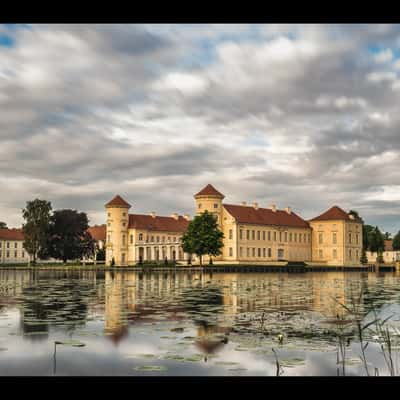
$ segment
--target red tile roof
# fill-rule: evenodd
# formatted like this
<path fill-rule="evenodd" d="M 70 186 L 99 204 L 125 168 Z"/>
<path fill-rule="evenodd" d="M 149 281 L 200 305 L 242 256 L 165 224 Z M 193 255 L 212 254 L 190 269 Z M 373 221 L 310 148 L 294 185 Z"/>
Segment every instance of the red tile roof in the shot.
<path fill-rule="evenodd" d="M 322 214 L 310 220 L 310 221 L 327 220 L 351 220 L 348 213 L 347 214 L 344 210 L 337 206 L 334 206 Z"/>
<path fill-rule="evenodd" d="M 97 241 L 101 240 L 105 241 L 106 237 L 106 225 L 104 224 L 102 225 L 97 225 L 90 227 L 89 227 L 87 231 L 89 232 L 93 239 Z"/>
<path fill-rule="evenodd" d="M 393 251 L 393 240 L 384 240 L 384 251 Z"/>
<path fill-rule="evenodd" d="M 22 229 L 12 228 L 14 229 L 2 228 L 4 229 L 0 229 L 0 240 L 24 240 L 24 234 Z"/>
<path fill-rule="evenodd" d="M 198 196 L 213 196 L 218 197 L 223 199 L 225 196 L 214 188 L 211 184 L 206 185 L 201 191 L 194 195 L 195 199 Z"/>
<path fill-rule="evenodd" d="M 184 232 L 187 228 L 189 223 L 184 217 L 178 215 L 178 219 L 174 219 L 173 217 L 157 216 L 153 217 L 149 215 L 129 214 L 129 223 L 128 227 L 131 228 L 142 229 L 154 231 Z"/>
<path fill-rule="evenodd" d="M 266 225 L 281 226 L 305 228 L 310 228 L 308 223 L 292 211 L 289 215 L 286 211 L 280 210 L 272 211 L 271 209 L 261 208 L 256 209 L 250 206 L 230 205 L 224 204 L 223 207 L 235 218 L 238 223 L 244 223 L 260 225 Z"/>
<path fill-rule="evenodd" d="M 105 205 L 105 207 L 113 206 L 122 207 L 126 207 L 130 208 L 132 206 L 124 200 L 121 196 L 117 195 L 112 199 L 112 200 Z"/>

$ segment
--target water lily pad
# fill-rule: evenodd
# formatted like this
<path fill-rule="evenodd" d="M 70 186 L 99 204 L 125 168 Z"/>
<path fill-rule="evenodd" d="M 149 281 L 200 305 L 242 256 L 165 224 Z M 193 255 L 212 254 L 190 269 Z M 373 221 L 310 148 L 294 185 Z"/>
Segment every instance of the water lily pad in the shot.
<path fill-rule="evenodd" d="M 83 347 L 87 345 L 77 340 L 67 340 L 65 341 L 55 341 L 54 343 L 57 345 L 63 345 L 75 347 Z"/>
<path fill-rule="evenodd" d="M 134 367 L 134 370 L 138 371 L 149 372 L 159 372 L 166 371 L 169 369 L 165 366 L 149 365 L 145 366 L 142 366 Z"/>

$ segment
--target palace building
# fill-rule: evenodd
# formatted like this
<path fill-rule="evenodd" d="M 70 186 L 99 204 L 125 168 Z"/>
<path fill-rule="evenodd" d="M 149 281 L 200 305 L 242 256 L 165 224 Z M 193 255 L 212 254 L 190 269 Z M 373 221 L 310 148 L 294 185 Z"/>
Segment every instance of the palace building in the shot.
<path fill-rule="evenodd" d="M 0 264 L 28 263 L 29 259 L 29 255 L 26 251 L 23 246 L 24 239 L 24 235 L 22 229 L 15 229 L 2 228 L 0 231 Z"/>
<path fill-rule="evenodd" d="M 196 214 L 200 214 L 206 210 L 214 215 L 224 235 L 224 245 L 221 255 L 213 259 L 216 263 L 269 265 L 289 262 L 302 262 L 317 263 L 322 265 L 355 266 L 360 265 L 362 246 L 362 222 L 354 216 L 335 206 L 319 216 L 308 221 L 296 214 L 290 207 L 280 210 L 273 204 L 266 208 L 259 207 L 257 203 L 236 205 L 223 203 L 225 196 L 209 184 L 194 196 L 196 207 Z M 124 266 L 133 265 L 140 261 L 160 261 L 164 260 L 187 261 L 190 256 L 181 249 L 180 240 L 191 219 L 186 215 L 158 216 L 153 212 L 148 215 L 129 214 L 130 205 L 118 195 L 105 205 L 107 214 L 106 239 L 106 264 L 111 265 L 113 258 L 116 266 Z"/>
<path fill-rule="evenodd" d="M 20 228 L 0 228 L 0 264 L 21 264 L 30 262 L 30 257 L 24 246 L 24 231 Z M 102 225 L 98 226 L 88 227 L 88 232 L 97 243 L 98 249 L 103 249 L 106 237 L 106 226 Z M 46 262 L 57 262 L 53 259 L 50 259 Z M 37 262 L 42 262 L 46 260 L 39 260 Z M 93 259 L 88 259 L 87 261 L 93 261 Z"/>

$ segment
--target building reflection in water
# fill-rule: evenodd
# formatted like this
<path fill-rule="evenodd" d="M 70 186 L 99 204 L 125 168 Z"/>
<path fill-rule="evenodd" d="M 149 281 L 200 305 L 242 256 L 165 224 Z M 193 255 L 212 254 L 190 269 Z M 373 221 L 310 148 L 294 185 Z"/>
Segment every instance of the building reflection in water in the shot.
<path fill-rule="evenodd" d="M 222 342 L 214 339 L 207 341 L 208 337 L 229 334 L 230 327 L 219 323 L 219 319 L 225 315 L 236 316 L 254 312 L 293 311 L 315 311 L 328 318 L 333 318 L 344 314 L 345 310 L 341 304 L 348 304 L 352 298 L 363 306 L 364 296 L 359 299 L 359 292 L 367 293 L 369 287 L 375 285 L 379 279 L 390 280 L 395 280 L 395 276 L 385 275 L 380 279 L 378 275 L 342 272 L 296 274 L 218 273 L 158 273 L 114 272 L 108 271 L 105 275 L 105 331 L 115 343 L 128 336 L 128 325 L 146 322 L 158 322 L 161 314 L 164 321 L 177 321 L 190 317 L 197 330 L 197 344 L 205 353 L 214 351 L 222 346 Z M 211 309 L 213 313 L 207 313 L 207 309 Z"/>
<path fill-rule="evenodd" d="M 399 296 L 400 288 L 398 284 L 399 273 L 359 273 L 339 272 L 298 274 L 276 273 L 192 273 L 188 272 L 170 273 L 156 273 L 79 271 L 73 272 L 0 270 L 0 311 L 5 312 L 9 309 L 19 309 L 21 331 L 31 338 L 46 339 L 50 327 L 56 325 L 72 331 L 92 320 L 104 317 L 105 334 L 116 344 L 129 337 L 129 325 L 162 321 L 175 322 L 191 320 L 197 336 L 196 345 L 205 353 L 218 350 L 223 345 L 215 337 L 227 335 L 230 330 L 229 322 L 247 313 L 283 311 L 315 311 L 330 319 L 345 311 L 340 303 L 348 305 L 353 299 L 361 308 L 370 307 L 381 296 Z"/>

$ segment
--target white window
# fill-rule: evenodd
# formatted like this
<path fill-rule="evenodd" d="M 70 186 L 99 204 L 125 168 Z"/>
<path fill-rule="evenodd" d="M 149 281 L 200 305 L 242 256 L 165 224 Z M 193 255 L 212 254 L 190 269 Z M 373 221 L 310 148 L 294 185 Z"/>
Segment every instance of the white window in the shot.
<path fill-rule="evenodd" d="M 337 244 L 337 235 L 335 231 L 333 234 L 333 244 Z"/>
<path fill-rule="evenodd" d="M 322 244 L 323 242 L 323 234 L 321 233 L 319 233 L 319 244 Z"/>
<path fill-rule="evenodd" d="M 18 242 L 15 242 L 14 244 L 14 248 L 17 248 L 18 246 Z"/>
<path fill-rule="evenodd" d="M 123 235 L 122 236 L 122 245 L 125 246 L 126 242 L 126 238 L 125 234 Z"/>
<path fill-rule="evenodd" d="M 141 232 L 139 235 L 139 241 L 142 241 L 143 239 L 143 235 Z"/>
<path fill-rule="evenodd" d="M 229 256 L 232 257 L 233 255 L 233 248 L 230 247 L 229 250 Z"/>
<path fill-rule="evenodd" d="M 319 258 L 322 259 L 323 257 L 323 251 L 321 250 L 319 250 Z"/>
<path fill-rule="evenodd" d="M 229 231 L 229 239 L 232 239 L 233 237 L 233 233 L 231 228 Z"/>
<path fill-rule="evenodd" d="M 202 206 L 201 202 L 200 204 L 199 202 L 198 208 L 200 209 Z"/>
<path fill-rule="evenodd" d="M 130 244 L 133 244 L 133 236 L 131 233 L 130 238 Z"/>
<path fill-rule="evenodd" d="M 242 235 L 243 233 L 242 229 L 240 229 L 239 234 L 240 239 L 242 239 Z"/>
<path fill-rule="evenodd" d="M 337 259 L 337 250 L 335 249 L 333 249 L 333 259 Z"/>
<path fill-rule="evenodd" d="M 218 208 L 218 204 L 216 203 L 214 203 L 214 209 Z"/>

